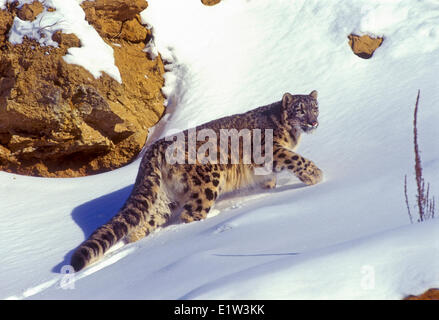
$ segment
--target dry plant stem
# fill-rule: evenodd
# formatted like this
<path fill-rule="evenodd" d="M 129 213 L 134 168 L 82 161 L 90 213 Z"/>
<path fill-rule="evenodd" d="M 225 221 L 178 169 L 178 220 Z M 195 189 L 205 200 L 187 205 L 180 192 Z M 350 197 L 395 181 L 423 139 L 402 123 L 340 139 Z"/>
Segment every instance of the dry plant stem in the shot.
<path fill-rule="evenodd" d="M 430 184 L 428 182 L 427 187 L 427 191 L 424 204 L 426 209 L 425 214 L 425 219 L 433 219 L 435 214 L 435 198 L 430 199 L 430 195 L 429 192 L 430 188 Z"/>
<path fill-rule="evenodd" d="M 420 218 L 419 219 L 420 221 L 424 221 L 424 205 L 425 201 L 424 190 L 424 182 L 422 176 L 422 169 L 420 156 L 418 143 L 417 136 L 417 117 L 419 101 L 420 92 L 418 89 L 418 93 L 415 106 L 414 117 L 414 141 L 415 163 L 415 171 L 417 187 L 417 198 L 419 214 Z"/>
<path fill-rule="evenodd" d="M 425 185 L 422 172 L 422 167 L 420 153 L 418 143 L 417 116 L 419 103 L 420 91 L 418 90 L 414 113 L 414 142 L 415 164 L 415 173 L 417 188 L 417 193 L 416 197 L 418 209 L 419 217 L 418 222 L 421 222 L 430 219 L 434 218 L 435 214 L 435 198 L 430 199 L 430 184 Z M 408 200 L 407 191 L 407 177 L 405 176 L 404 188 L 405 196 L 406 203 L 411 223 L 412 221 L 412 217 Z"/>

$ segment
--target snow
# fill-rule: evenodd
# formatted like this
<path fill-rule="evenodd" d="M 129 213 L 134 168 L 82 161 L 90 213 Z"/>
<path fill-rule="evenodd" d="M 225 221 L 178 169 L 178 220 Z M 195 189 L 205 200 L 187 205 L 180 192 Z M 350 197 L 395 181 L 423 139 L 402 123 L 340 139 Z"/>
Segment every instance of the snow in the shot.
<path fill-rule="evenodd" d="M 348 4 L 342 1 L 303 1 L 225 0 L 213 7 L 202 6 L 198 1 L 151 0 L 141 18 L 154 29 L 154 49 L 168 60 L 165 91 L 168 101 L 167 114 L 156 127 L 153 136 L 157 137 L 223 116 L 245 111 L 279 100 L 284 92 L 308 93 L 315 89 L 319 91 L 320 125 L 314 134 L 304 136 L 297 151 L 315 162 L 326 173 L 322 184 L 308 187 L 288 175 L 282 175 L 279 186 L 274 191 L 246 191 L 226 196 L 216 204 L 206 221 L 164 228 L 135 243 L 116 248 L 102 261 L 75 275 L 61 271 L 75 248 L 97 227 L 114 215 L 128 196 L 136 176 L 139 160 L 118 170 L 90 177 L 70 179 L 43 179 L 0 173 L 0 235 L 0 254 L 3 263 L 0 268 L 0 298 L 23 299 L 224 299 L 304 299 L 398 299 L 439 285 L 437 270 L 439 262 L 439 221 L 433 220 L 418 224 L 410 224 L 404 199 L 404 175 L 408 174 L 408 192 L 412 207 L 415 200 L 413 137 L 413 111 L 417 90 L 421 90 L 418 124 L 424 178 L 431 183 L 430 194 L 439 195 L 439 168 L 437 111 L 439 100 L 439 3 L 435 1 L 359 1 Z M 350 32 L 385 36 L 383 44 L 368 61 L 353 55 L 347 43 Z"/>
<path fill-rule="evenodd" d="M 439 267 L 439 240 L 431 238 L 433 233 L 437 232 L 438 221 L 433 223 L 406 227 L 393 230 L 309 252 L 302 255 L 288 255 L 273 262 L 265 263 L 219 279 L 195 289 L 183 298 L 188 299 L 194 298 L 205 299 L 239 299 L 244 296 L 249 299 L 280 299 L 367 299 L 378 297 L 382 299 L 391 299 L 397 297 L 402 293 L 408 295 L 414 292 L 421 292 L 432 283 L 437 282 L 437 278 L 432 271 Z M 412 247 L 412 241 L 416 237 L 416 245 Z M 431 255 L 432 248 L 436 254 Z M 415 282 L 419 285 L 414 287 Z M 239 282 L 239 286 L 234 285 Z"/>
<path fill-rule="evenodd" d="M 79 65 L 88 70 L 95 78 L 99 78 L 103 71 L 120 83 L 122 82 L 119 70 L 115 64 L 113 49 L 107 44 L 103 40 L 94 28 L 85 19 L 85 14 L 78 1 L 74 0 L 46 0 L 44 11 L 38 15 L 34 21 L 23 21 L 16 15 L 9 36 L 9 41 L 14 44 L 22 43 L 24 36 L 34 39 L 44 46 L 53 46 L 58 47 L 58 43 L 52 40 L 52 36 L 56 31 L 61 30 L 65 33 L 73 33 L 81 40 L 81 47 L 73 47 L 68 49 L 68 53 L 63 58 L 67 63 Z M 57 9 L 51 13 L 46 9 L 50 7 Z M 19 1 L 20 5 L 30 2 L 23 1 Z"/>

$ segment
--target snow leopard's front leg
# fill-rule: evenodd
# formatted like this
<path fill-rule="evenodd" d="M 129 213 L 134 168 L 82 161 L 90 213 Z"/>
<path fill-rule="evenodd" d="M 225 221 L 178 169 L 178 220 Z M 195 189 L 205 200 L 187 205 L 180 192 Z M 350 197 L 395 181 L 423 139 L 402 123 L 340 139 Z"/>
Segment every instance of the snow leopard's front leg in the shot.
<path fill-rule="evenodd" d="M 292 151 L 281 146 L 275 146 L 274 153 L 273 165 L 273 169 L 276 173 L 286 169 L 293 173 L 295 175 L 303 182 L 308 185 L 318 184 L 323 178 L 323 172 L 311 161 Z"/>

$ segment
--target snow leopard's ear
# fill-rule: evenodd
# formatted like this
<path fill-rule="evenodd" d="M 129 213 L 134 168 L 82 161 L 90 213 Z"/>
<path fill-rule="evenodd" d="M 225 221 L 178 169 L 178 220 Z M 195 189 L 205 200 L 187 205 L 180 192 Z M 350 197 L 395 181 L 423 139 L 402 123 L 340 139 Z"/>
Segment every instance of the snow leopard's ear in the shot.
<path fill-rule="evenodd" d="M 283 96 L 282 101 L 282 107 L 285 108 L 286 108 L 291 104 L 293 100 L 293 96 L 289 93 L 285 93 Z"/>
<path fill-rule="evenodd" d="M 317 100 L 318 94 L 319 93 L 315 90 L 314 90 L 309 94 L 313 99 Z"/>

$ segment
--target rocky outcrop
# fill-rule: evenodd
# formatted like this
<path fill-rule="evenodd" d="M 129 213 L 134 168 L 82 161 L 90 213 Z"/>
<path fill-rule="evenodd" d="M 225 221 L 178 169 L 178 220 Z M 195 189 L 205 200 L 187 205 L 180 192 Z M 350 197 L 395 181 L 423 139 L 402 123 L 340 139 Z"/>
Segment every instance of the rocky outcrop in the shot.
<path fill-rule="evenodd" d="M 384 39 L 379 37 L 375 38 L 367 35 L 360 36 L 353 34 L 348 36 L 349 41 L 349 45 L 354 53 L 361 58 L 368 59 L 372 57 L 375 51 L 382 43 Z"/>
<path fill-rule="evenodd" d="M 0 11 L 0 169 L 21 174 L 52 177 L 66 177 L 81 176 L 115 169 L 128 163 L 136 157 L 146 141 L 148 128 L 157 123 L 164 111 L 164 98 L 161 93 L 164 69 L 160 56 L 151 61 L 143 50 L 150 36 L 149 31 L 141 25 L 139 13 L 147 7 L 146 1 L 123 1 L 97 0 L 82 2 L 87 19 L 114 50 L 115 63 L 119 69 L 122 80 L 121 84 L 105 73 L 97 79 L 81 66 L 66 63 L 63 58 L 69 48 L 81 46 L 80 40 L 73 34 L 55 33 L 52 38 L 60 47 L 43 47 L 33 40 L 25 39 L 22 44 L 13 45 L 7 41 L 7 35 L 15 15 L 21 15 L 27 19 L 35 19 L 37 5 Z"/>

